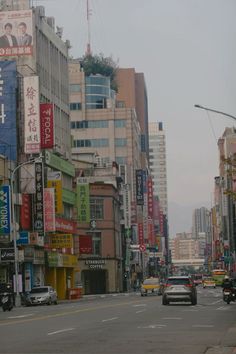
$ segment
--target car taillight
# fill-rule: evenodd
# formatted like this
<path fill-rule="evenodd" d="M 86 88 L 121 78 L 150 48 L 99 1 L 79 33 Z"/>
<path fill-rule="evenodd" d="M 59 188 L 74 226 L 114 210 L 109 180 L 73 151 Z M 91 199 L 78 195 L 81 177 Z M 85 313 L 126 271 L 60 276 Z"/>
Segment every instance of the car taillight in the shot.
<path fill-rule="evenodd" d="M 173 284 L 168 284 L 168 283 L 164 285 L 167 287 L 168 287 L 172 285 Z"/>
<path fill-rule="evenodd" d="M 194 286 L 191 284 L 186 284 L 186 287 L 190 287 L 190 288 Z"/>

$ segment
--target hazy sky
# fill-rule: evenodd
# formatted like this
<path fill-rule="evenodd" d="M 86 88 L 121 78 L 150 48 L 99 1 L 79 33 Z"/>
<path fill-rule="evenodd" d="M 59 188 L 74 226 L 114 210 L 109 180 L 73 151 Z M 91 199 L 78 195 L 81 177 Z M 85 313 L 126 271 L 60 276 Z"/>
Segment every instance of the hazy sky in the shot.
<path fill-rule="evenodd" d="M 226 126 L 233 127 L 234 121 L 223 116 L 193 108 L 196 103 L 236 116 L 236 0 L 89 0 L 92 11 L 91 19 L 91 45 L 93 54 L 102 53 L 106 56 L 111 56 L 122 67 L 134 67 L 137 72 L 144 72 L 148 92 L 149 110 L 149 121 L 163 121 L 167 142 L 168 196 L 170 206 L 174 203 L 184 208 L 193 209 L 193 206 L 210 206 L 213 192 L 214 178 L 218 173 L 218 157 L 217 140 L 223 133 Z M 57 26 L 63 27 L 63 39 L 69 39 L 72 46 L 71 53 L 75 58 L 84 54 L 87 41 L 86 0 L 34 0 L 34 5 L 44 5 L 46 9 L 46 16 L 54 16 Z M 171 232 L 185 231 L 186 225 L 182 225 L 179 231 L 174 223 L 179 208 L 170 208 L 169 221 Z"/>

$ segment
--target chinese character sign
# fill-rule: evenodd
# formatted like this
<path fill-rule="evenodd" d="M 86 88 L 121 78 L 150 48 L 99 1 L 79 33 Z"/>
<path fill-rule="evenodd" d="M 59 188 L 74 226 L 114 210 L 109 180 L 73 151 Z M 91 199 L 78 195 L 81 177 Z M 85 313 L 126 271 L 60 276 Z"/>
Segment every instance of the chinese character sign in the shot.
<path fill-rule="evenodd" d="M 87 183 L 78 183 L 77 186 L 77 201 L 78 217 L 78 221 L 81 222 L 90 222 L 90 208 L 89 189 L 89 184 Z"/>
<path fill-rule="evenodd" d="M 0 57 L 18 56 L 33 55 L 33 37 L 32 14 L 32 10 L 22 10 L 18 11 L 12 11 L 0 12 Z"/>
<path fill-rule="evenodd" d="M 52 232 L 56 230 L 55 223 L 55 203 L 54 192 L 54 188 L 45 188 L 44 191 L 44 220 L 45 232 Z"/>
<path fill-rule="evenodd" d="M 43 166 L 41 162 L 37 162 L 36 164 L 35 162 L 35 199 L 34 208 L 35 206 L 34 215 L 34 231 L 36 231 L 42 233 L 44 232 L 44 198 L 43 177 Z"/>
<path fill-rule="evenodd" d="M 34 154 L 40 152 L 40 123 L 39 100 L 39 81 L 38 76 L 33 76 L 29 77 L 24 77 L 24 99 L 25 121 L 24 127 L 25 133 L 25 154 Z"/>
<path fill-rule="evenodd" d="M 143 170 L 136 170 L 136 199 L 137 205 L 143 205 L 144 203 L 144 179 Z"/>
<path fill-rule="evenodd" d="M 63 212 L 62 190 L 62 173 L 59 171 L 49 171 L 47 177 L 47 187 L 49 188 L 53 188 L 55 193 L 55 213 L 58 214 L 62 214 Z"/>
<path fill-rule="evenodd" d="M 0 61 L 0 154 L 5 156 L 11 160 L 16 161 L 17 157 L 17 144 L 16 121 L 16 89 L 17 85 L 16 74 L 16 61 Z"/>

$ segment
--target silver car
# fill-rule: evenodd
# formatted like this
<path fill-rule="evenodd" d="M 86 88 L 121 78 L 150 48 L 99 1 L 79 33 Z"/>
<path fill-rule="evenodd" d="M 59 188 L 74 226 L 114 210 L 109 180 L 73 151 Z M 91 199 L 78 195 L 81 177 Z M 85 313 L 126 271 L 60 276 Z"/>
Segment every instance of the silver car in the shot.
<path fill-rule="evenodd" d="M 196 287 L 193 282 L 191 278 L 187 276 L 173 276 L 168 278 L 165 284 L 162 299 L 162 303 L 163 305 L 167 305 L 171 302 L 191 302 L 192 306 L 197 304 L 197 294 Z"/>
<path fill-rule="evenodd" d="M 53 287 L 49 286 L 40 286 L 32 288 L 27 297 L 27 305 L 38 305 L 45 304 L 49 305 L 53 304 L 57 304 L 57 293 L 55 289 Z"/>

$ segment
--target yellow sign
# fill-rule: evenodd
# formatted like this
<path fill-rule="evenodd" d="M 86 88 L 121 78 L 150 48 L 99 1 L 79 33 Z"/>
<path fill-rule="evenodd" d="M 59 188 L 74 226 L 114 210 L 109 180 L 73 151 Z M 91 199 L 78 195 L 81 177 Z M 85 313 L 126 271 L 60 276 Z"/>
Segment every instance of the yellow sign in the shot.
<path fill-rule="evenodd" d="M 72 234 L 54 234 L 50 236 L 50 244 L 51 248 L 73 248 L 73 238 Z"/>
<path fill-rule="evenodd" d="M 50 172 L 47 177 L 47 187 L 50 188 L 54 188 L 55 192 L 55 213 L 58 214 L 62 214 L 63 212 L 62 192 L 62 183 L 61 172 L 59 171 L 52 171 L 54 172 Z"/>

